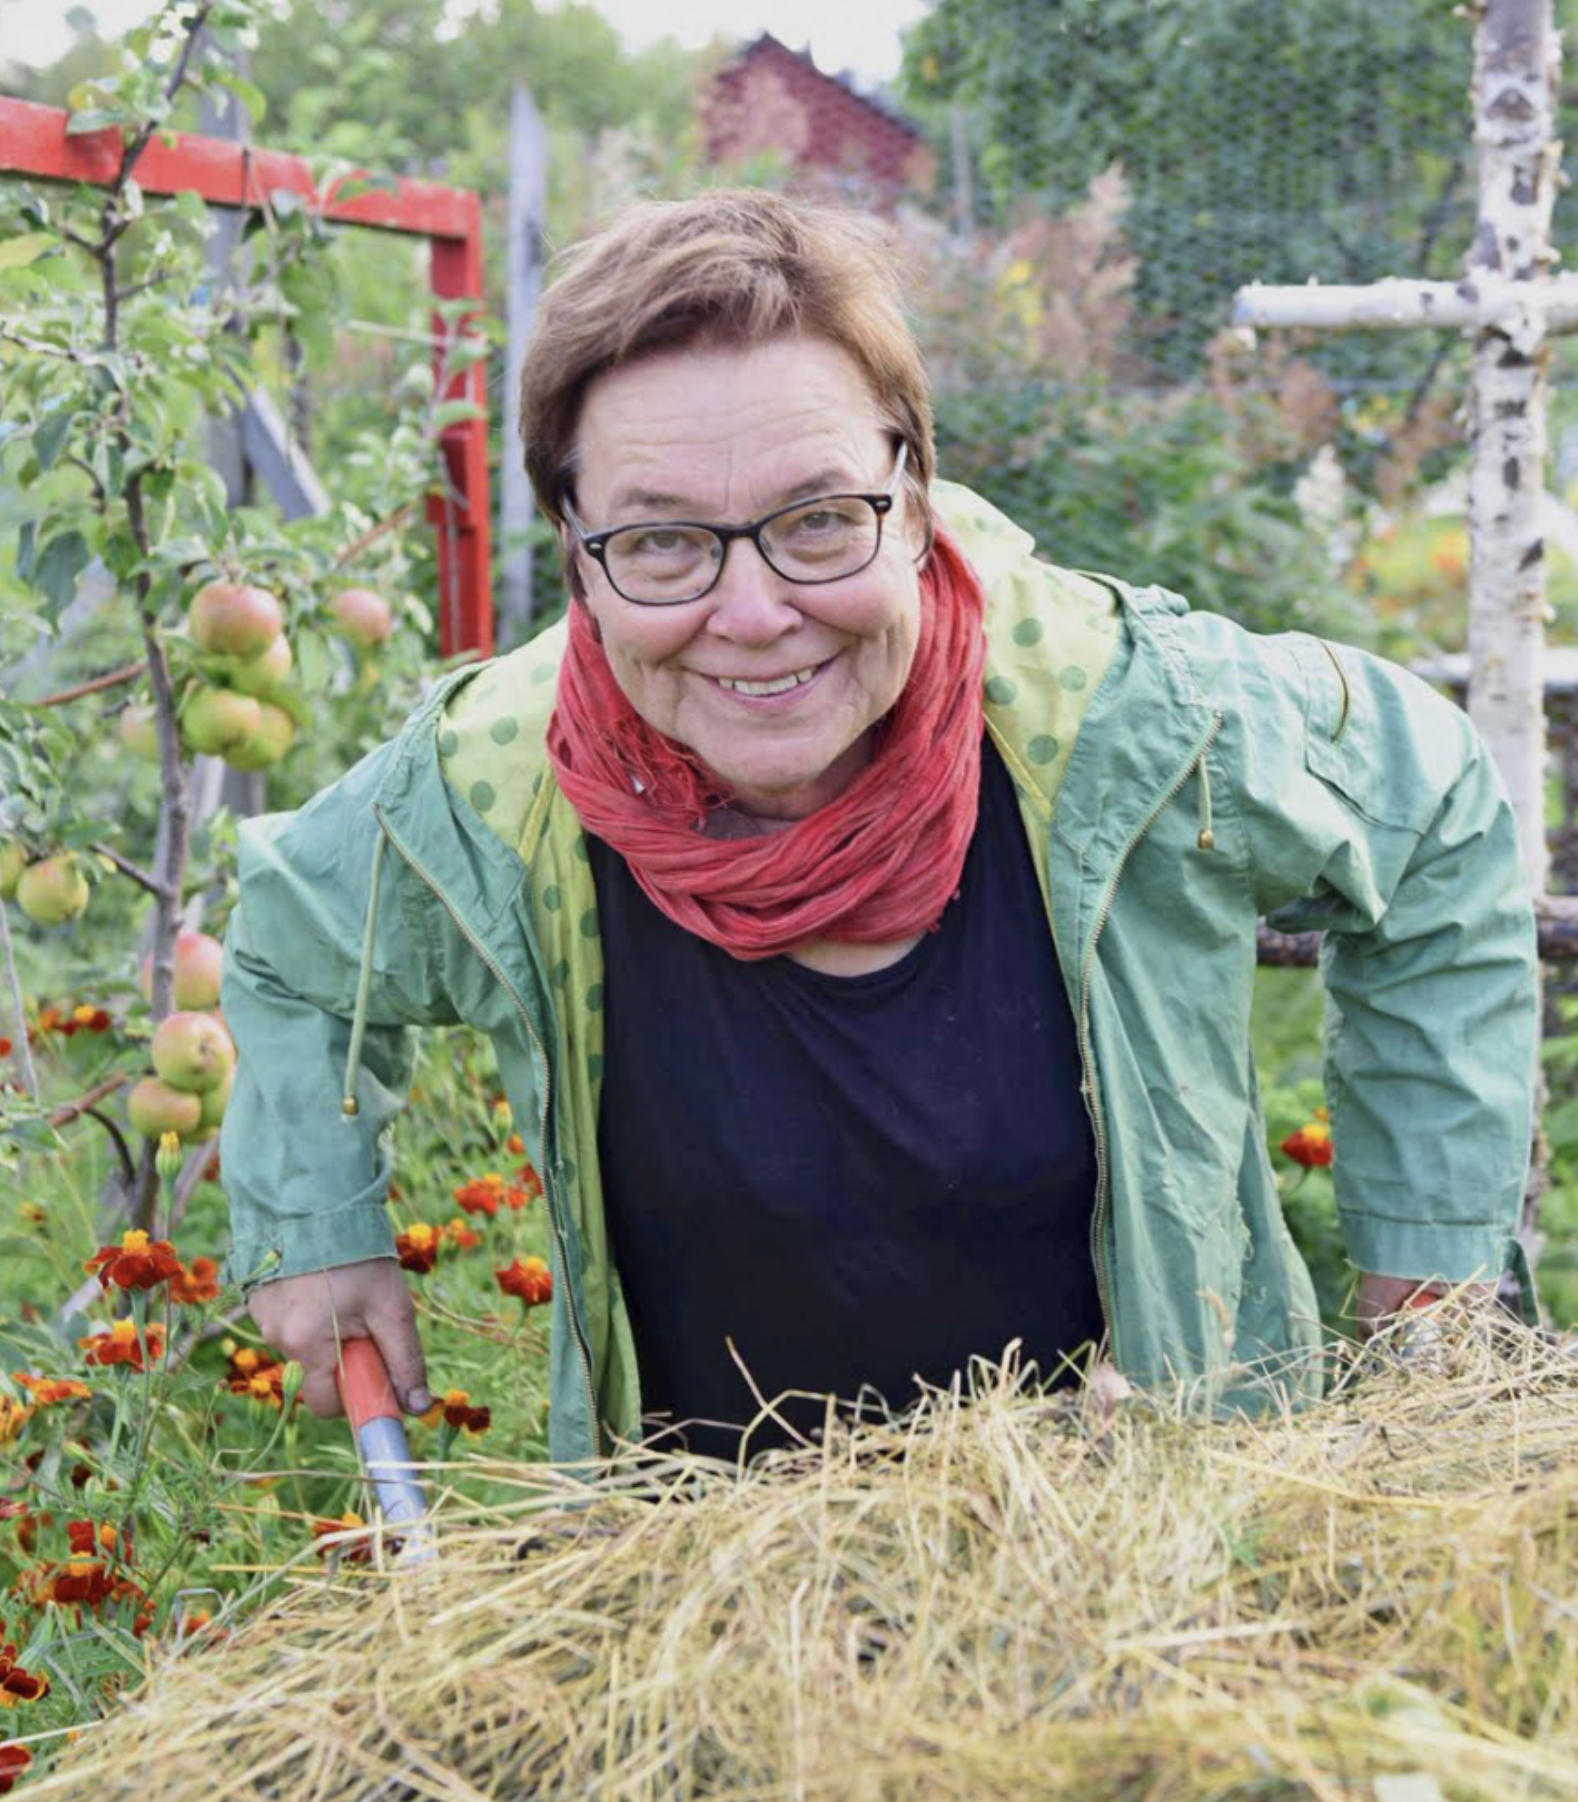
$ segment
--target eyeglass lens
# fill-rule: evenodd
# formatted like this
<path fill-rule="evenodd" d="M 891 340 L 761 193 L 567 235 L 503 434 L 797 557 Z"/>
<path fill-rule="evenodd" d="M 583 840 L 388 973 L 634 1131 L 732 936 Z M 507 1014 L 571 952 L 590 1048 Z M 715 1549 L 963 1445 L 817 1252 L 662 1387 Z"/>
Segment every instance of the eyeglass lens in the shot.
<path fill-rule="evenodd" d="M 776 516 L 760 528 L 759 542 L 766 560 L 777 573 L 793 582 L 830 582 L 856 572 L 874 560 L 880 540 L 881 516 L 869 502 L 857 497 L 822 498 Z M 714 583 L 726 546 L 716 533 L 703 527 L 655 523 L 618 531 L 605 542 L 605 567 L 614 586 L 628 598 L 639 601 L 676 602 L 698 597 Z"/>

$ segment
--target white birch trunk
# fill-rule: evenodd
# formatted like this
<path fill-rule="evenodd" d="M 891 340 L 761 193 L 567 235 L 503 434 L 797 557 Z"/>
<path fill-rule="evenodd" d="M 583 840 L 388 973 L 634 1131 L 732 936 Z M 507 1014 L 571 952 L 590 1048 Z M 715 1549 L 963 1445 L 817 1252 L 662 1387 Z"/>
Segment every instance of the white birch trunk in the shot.
<path fill-rule="evenodd" d="M 1235 295 L 1233 322 L 1237 326 L 1328 330 L 1479 329 L 1493 326 L 1521 350 L 1534 351 L 1543 336 L 1578 331 L 1578 275 L 1569 274 L 1542 281 L 1536 293 L 1525 280 L 1478 269 L 1456 282 L 1388 278 L 1366 285 L 1329 284 L 1313 281 L 1299 288 L 1250 283 Z"/>
<path fill-rule="evenodd" d="M 1515 812 L 1527 875 L 1536 896 L 1547 888 L 1549 864 L 1545 826 L 1546 726 L 1544 703 L 1546 600 L 1542 517 L 1545 475 L 1548 346 L 1544 338 L 1530 347 L 1490 324 L 1476 337 L 1471 406 L 1472 468 L 1470 482 L 1469 711 L 1498 763 Z M 1561 62 L 1550 0 L 1488 0 L 1476 34 L 1474 91 L 1480 215 L 1466 269 L 1538 287 L 1548 276 L 1550 221 L 1561 166 L 1554 111 Z M 1534 1070 L 1537 1116 L 1519 1237 L 1532 1266 L 1540 1251 L 1539 1202 L 1548 1185 L 1548 1148 L 1541 1125 L 1547 1093 L 1540 1059 Z"/>
<path fill-rule="evenodd" d="M 1496 758 L 1515 810 L 1527 873 L 1536 894 L 1546 887 L 1544 661 L 1547 606 L 1541 513 L 1545 478 L 1546 342 L 1491 322 L 1476 336 L 1471 410 L 1472 468 L 1470 484 L 1469 711 Z M 1540 284 L 1551 261 L 1548 235 L 1560 164 L 1553 109 L 1560 63 L 1549 0 L 1489 0 L 1476 35 L 1474 94 L 1479 165 L 1479 218 L 1467 270 L 1470 281 L 1482 272 L 1491 280 Z"/>

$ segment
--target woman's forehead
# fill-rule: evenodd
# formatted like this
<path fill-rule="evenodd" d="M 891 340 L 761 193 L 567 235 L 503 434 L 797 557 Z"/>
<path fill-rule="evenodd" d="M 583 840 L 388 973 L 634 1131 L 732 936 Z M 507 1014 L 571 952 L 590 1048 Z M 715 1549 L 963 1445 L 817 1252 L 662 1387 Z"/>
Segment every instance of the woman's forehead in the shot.
<path fill-rule="evenodd" d="M 740 349 L 700 348 L 666 353 L 605 373 L 589 389 L 580 419 L 578 491 L 619 510 L 626 501 L 698 501 L 771 482 L 802 485 L 823 476 L 836 482 L 872 480 L 878 472 L 867 467 L 884 446 L 879 413 L 860 368 L 847 354 L 820 340 L 779 340 L 767 345 Z"/>

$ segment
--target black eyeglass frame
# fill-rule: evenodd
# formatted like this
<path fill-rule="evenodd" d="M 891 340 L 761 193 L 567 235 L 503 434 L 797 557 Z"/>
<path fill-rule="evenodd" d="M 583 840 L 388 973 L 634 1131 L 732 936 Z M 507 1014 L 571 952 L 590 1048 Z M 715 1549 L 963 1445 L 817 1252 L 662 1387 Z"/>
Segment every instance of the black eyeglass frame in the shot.
<path fill-rule="evenodd" d="M 814 496 L 786 504 L 748 525 L 728 526 L 690 520 L 650 520 L 634 521 L 589 533 L 566 498 L 562 510 L 579 544 L 599 565 L 615 593 L 632 605 L 660 608 L 688 605 L 707 596 L 721 579 L 730 546 L 737 539 L 750 539 L 765 563 L 783 579 L 800 586 L 821 586 L 844 580 L 870 567 L 881 551 L 883 521 L 893 508 L 908 456 L 908 442 L 901 439 L 893 471 L 885 490 L 874 492 L 838 492 Z M 688 529 L 710 533 L 723 548 L 708 586 L 682 599 L 658 601 L 633 597 L 620 588 L 608 567 L 606 552 L 609 541 L 617 535 L 647 528 Z M 837 500 L 857 500 L 870 504 L 876 516 L 876 539 L 870 556 L 863 562 L 832 577 L 804 578 L 792 575 L 776 566 L 761 536 L 776 519 Z"/>

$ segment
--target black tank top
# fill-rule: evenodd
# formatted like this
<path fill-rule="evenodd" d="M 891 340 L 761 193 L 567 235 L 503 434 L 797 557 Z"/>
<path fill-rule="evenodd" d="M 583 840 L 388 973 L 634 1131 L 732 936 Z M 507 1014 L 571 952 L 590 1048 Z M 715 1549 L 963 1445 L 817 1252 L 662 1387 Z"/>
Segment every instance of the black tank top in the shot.
<path fill-rule="evenodd" d="M 757 1407 L 728 1342 L 768 1399 L 794 1389 L 851 1401 L 871 1389 L 895 1410 L 916 1398 L 916 1378 L 943 1385 L 977 1353 L 995 1359 L 1016 1336 L 1045 1377 L 1104 1330 L 1089 1244 L 1096 1169 L 1073 1024 L 1011 779 L 989 742 L 984 746 L 980 812 L 958 892 L 936 929 L 889 969 L 849 978 L 825 975 L 781 958 L 745 963 L 674 925 L 644 896 L 619 855 L 590 840 L 605 962 L 605 1037 L 599 1149 L 612 1250 L 634 1329 L 647 1440 L 667 1446 L 681 1422 L 690 1449 L 733 1458 Z M 780 1410 L 803 1432 L 822 1425 L 826 1401 L 790 1400 Z M 751 1432 L 750 1454 L 787 1437 L 769 1422 Z"/>

